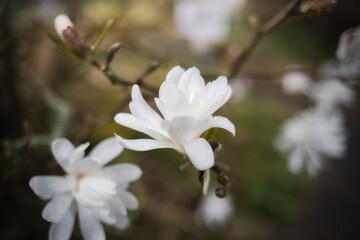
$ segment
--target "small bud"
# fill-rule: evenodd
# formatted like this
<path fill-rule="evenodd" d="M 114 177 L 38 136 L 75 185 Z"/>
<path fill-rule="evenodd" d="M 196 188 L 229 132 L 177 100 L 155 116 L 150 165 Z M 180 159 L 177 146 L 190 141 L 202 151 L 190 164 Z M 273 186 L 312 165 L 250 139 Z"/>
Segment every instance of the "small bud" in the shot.
<path fill-rule="evenodd" d="M 56 16 L 54 22 L 55 29 L 58 35 L 62 41 L 66 42 L 65 37 L 64 39 L 63 31 L 67 29 L 69 27 L 74 27 L 74 26 L 69 17 L 65 14 L 60 14 Z"/>
<path fill-rule="evenodd" d="M 256 32 L 259 28 L 259 24 L 258 17 L 255 15 L 253 14 L 249 16 L 248 21 L 250 25 L 251 27 L 252 25 L 252 27 Z"/>
<path fill-rule="evenodd" d="M 218 182 L 223 185 L 223 186 L 227 188 L 231 186 L 231 183 L 228 176 L 224 174 L 219 174 L 217 180 L 218 178 Z"/>
<path fill-rule="evenodd" d="M 311 16 L 316 15 L 314 16 L 322 14 L 324 12 L 328 12 L 336 5 L 337 1 L 335 0 L 310 0 L 306 1 L 302 1 L 304 2 L 301 4 L 300 10 L 301 12 Z"/>
<path fill-rule="evenodd" d="M 215 189 L 215 195 L 219 198 L 225 198 L 227 194 L 227 192 L 226 188 L 222 187 L 219 187 Z"/>
<path fill-rule="evenodd" d="M 121 47 L 121 43 L 117 42 L 113 44 L 108 48 L 107 52 L 106 61 L 106 66 L 108 67 L 114 59 L 117 54 L 119 51 Z"/>
<path fill-rule="evenodd" d="M 55 28 L 58 34 L 62 41 L 64 41 L 70 50 L 72 51 L 80 57 L 85 58 L 89 53 L 89 46 L 81 36 L 79 35 L 70 19 L 67 15 L 63 14 L 58 14 L 60 15 L 57 15 L 54 21 Z"/>
<path fill-rule="evenodd" d="M 89 46 L 80 35 L 79 35 L 74 27 L 68 27 L 67 29 L 63 31 L 63 34 L 66 41 L 66 43 L 71 50 L 81 57 L 85 58 L 89 53 Z"/>

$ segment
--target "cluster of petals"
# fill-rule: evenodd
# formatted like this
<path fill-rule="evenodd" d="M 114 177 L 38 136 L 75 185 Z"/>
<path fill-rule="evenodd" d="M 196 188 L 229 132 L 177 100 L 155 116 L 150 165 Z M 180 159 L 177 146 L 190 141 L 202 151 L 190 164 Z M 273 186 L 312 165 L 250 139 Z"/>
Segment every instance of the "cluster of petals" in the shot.
<path fill-rule="evenodd" d="M 312 81 L 309 77 L 309 76 L 304 73 L 300 71 L 294 71 L 286 73 L 283 77 L 282 76 L 281 82 L 283 89 L 287 94 L 291 94 L 306 93 L 311 86 L 312 85 Z"/>
<path fill-rule="evenodd" d="M 161 85 L 159 91 L 159 97 L 155 99 L 156 104 L 162 116 L 149 106 L 142 96 L 138 85 L 134 85 L 132 89 L 132 100 L 129 105 L 131 113 L 120 113 L 115 116 L 115 121 L 119 124 L 144 133 L 154 139 L 146 139 L 126 140 L 117 135 L 117 137 L 121 145 L 129 149 L 137 151 L 144 151 L 162 148 L 172 148 L 185 155 L 187 155 L 195 167 L 199 170 L 206 170 L 213 166 L 214 162 L 214 154 L 210 145 L 201 135 L 207 130 L 214 127 L 226 129 L 235 135 L 235 130 L 234 126 L 227 118 L 219 116 L 213 116 L 213 113 L 226 103 L 232 95 L 232 90 L 227 81 L 227 78 L 222 76 L 215 80 L 206 84 L 198 69 L 193 67 L 185 71 L 185 70 L 178 66 L 172 69 L 167 75 L 166 79 Z"/>
<path fill-rule="evenodd" d="M 180 0 L 175 2 L 174 7 L 174 20 L 177 31 L 190 42 L 194 49 L 200 52 L 204 52 L 210 48 L 213 44 L 219 43 L 225 40 L 229 34 L 231 21 L 232 13 L 239 9 L 245 2 L 245 0 L 224 0 L 220 1 L 214 0 L 199 0 L 195 1 L 189 0 Z"/>
<path fill-rule="evenodd" d="M 62 138 L 57 139 L 52 142 L 52 152 L 55 158 L 58 163 L 66 173 L 65 176 L 34 176 L 30 181 L 30 186 L 35 193 L 41 198 L 45 200 L 50 200 L 45 207 L 42 213 L 43 218 L 52 223 L 49 232 L 49 239 L 54 240 L 65 240 L 70 238 L 74 224 L 76 212 L 78 214 L 80 229 L 85 240 L 100 240 L 105 239 L 105 234 L 101 222 L 109 224 L 121 229 L 125 228 L 129 224 L 129 220 L 127 216 L 127 209 L 136 209 L 138 206 L 138 202 L 134 195 L 127 191 L 130 182 L 138 179 L 142 173 L 140 169 L 136 165 L 125 163 L 116 164 L 108 166 L 104 166 L 121 153 L 123 149 L 114 137 L 105 140 L 100 143 L 85 158 L 85 151 L 89 143 L 82 144 L 76 148 L 71 142 L 66 139 Z"/>
<path fill-rule="evenodd" d="M 212 189 L 211 193 L 204 196 L 199 205 L 197 209 L 196 214 L 197 219 L 206 225 L 210 229 L 216 229 L 222 225 L 226 223 L 227 220 L 233 215 L 234 211 L 234 205 L 231 196 L 228 196 L 224 198 L 220 198 L 215 195 L 215 191 Z"/>
<path fill-rule="evenodd" d="M 343 119 L 340 112 L 332 112 L 330 113 L 319 108 L 312 108 L 298 114 L 294 117 L 287 120 L 283 126 L 282 133 L 276 142 L 276 147 L 281 151 L 286 152 L 290 152 L 288 163 L 289 170 L 294 173 L 298 173 L 307 162 L 307 170 L 308 174 L 313 176 L 317 174 L 318 170 L 322 169 L 324 158 L 340 158 L 344 156 L 346 138 L 343 123 Z"/>
<path fill-rule="evenodd" d="M 332 79 L 323 80 L 313 84 L 308 94 L 316 103 L 318 107 L 322 108 L 326 110 L 332 110 L 340 106 L 348 106 L 352 103 L 355 96 L 354 92 L 349 85 L 334 78 L 330 78 Z"/>

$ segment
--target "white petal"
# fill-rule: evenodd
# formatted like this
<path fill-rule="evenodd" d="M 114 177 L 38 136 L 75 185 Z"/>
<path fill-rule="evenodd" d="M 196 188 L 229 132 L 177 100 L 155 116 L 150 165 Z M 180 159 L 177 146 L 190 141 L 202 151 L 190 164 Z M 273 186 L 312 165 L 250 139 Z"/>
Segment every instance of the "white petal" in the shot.
<path fill-rule="evenodd" d="M 307 163 L 307 172 L 310 176 L 315 177 L 319 174 L 319 170 L 323 169 L 322 168 L 322 161 L 321 157 L 318 153 L 313 150 L 309 148 L 308 147 L 307 151 L 309 155 L 309 160 Z"/>
<path fill-rule="evenodd" d="M 60 222 L 51 224 L 50 230 L 49 233 L 49 239 L 52 240 L 69 240 L 73 229 L 75 218 L 75 211 L 74 206 L 71 206 L 65 214 Z"/>
<path fill-rule="evenodd" d="M 109 202 L 112 210 L 114 210 L 115 217 L 115 219 L 117 214 L 120 214 L 126 217 L 127 213 L 126 207 L 122 200 L 117 196 L 109 199 Z"/>
<path fill-rule="evenodd" d="M 74 151 L 70 157 L 69 161 L 70 167 L 71 168 L 73 164 L 74 164 L 78 161 L 82 159 L 85 155 L 85 151 L 88 147 L 91 144 L 87 143 L 86 143 L 79 145 Z"/>
<path fill-rule="evenodd" d="M 97 161 L 99 159 L 91 157 L 86 157 L 77 162 L 73 167 L 73 170 L 77 173 L 81 173 L 86 174 L 95 172 L 101 169 L 102 168 L 102 164 Z"/>
<path fill-rule="evenodd" d="M 90 152 L 89 156 L 94 157 L 95 157 L 97 161 L 103 165 L 107 164 L 109 162 L 115 158 L 123 151 L 123 147 L 117 142 L 115 137 L 111 137 L 111 138 L 106 139 L 101 142 Z"/>
<path fill-rule="evenodd" d="M 165 82 L 170 82 L 176 85 L 177 85 L 178 82 L 180 78 L 183 74 L 185 71 L 184 69 L 179 66 L 175 66 L 177 67 L 172 68 L 169 72 L 166 77 Z"/>
<path fill-rule="evenodd" d="M 163 135 L 162 134 L 152 130 L 147 127 L 147 125 L 137 119 L 134 115 L 126 113 L 120 113 L 116 115 L 115 114 L 114 121 L 121 125 L 132 129 L 146 134 L 151 137 L 155 139 L 162 139 L 163 137 Z"/>
<path fill-rule="evenodd" d="M 186 71 L 181 77 L 178 83 L 178 89 L 185 90 L 186 92 L 188 88 L 189 90 L 189 82 L 191 78 L 194 74 L 200 74 L 200 72 L 196 67 L 192 67 L 187 70 Z"/>
<path fill-rule="evenodd" d="M 293 151 L 291 153 L 288 162 L 288 167 L 289 171 L 295 174 L 300 172 L 301 169 L 303 164 L 304 152 L 302 148 L 298 147 Z"/>
<path fill-rule="evenodd" d="M 216 80 L 212 82 L 207 84 L 206 87 L 199 91 L 199 96 L 202 101 L 204 108 L 202 111 L 202 115 L 204 116 L 213 114 L 216 111 L 228 101 L 232 94 L 232 91 L 231 86 L 227 85 L 227 78 L 222 76 Z"/>
<path fill-rule="evenodd" d="M 131 193 L 127 191 L 123 190 L 119 190 L 117 193 L 117 195 L 122 201 L 127 209 L 134 210 L 138 208 L 139 207 L 139 203 L 136 197 Z"/>
<path fill-rule="evenodd" d="M 193 97 L 195 93 L 199 91 L 205 87 L 205 82 L 203 78 L 198 74 L 193 74 L 191 78 L 189 83 L 189 87 L 191 99 Z"/>
<path fill-rule="evenodd" d="M 203 114 L 206 115 L 210 115 L 214 113 L 215 112 L 227 102 L 230 98 L 232 94 L 232 89 L 229 85 L 224 91 L 220 93 L 220 96 L 214 97 L 214 99 L 211 104 L 211 107 Z"/>
<path fill-rule="evenodd" d="M 211 168 L 214 164 L 214 154 L 212 149 L 210 145 L 205 139 L 201 138 L 182 144 L 183 147 L 189 158 L 193 164 L 198 170 L 202 171 Z"/>
<path fill-rule="evenodd" d="M 163 106 L 158 104 L 158 100 L 155 100 L 159 109 L 163 115 L 166 120 L 171 120 L 176 117 L 187 116 L 191 115 L 191 106 L 188 97 L 182 92 L 178 91 L 169 100 L 168 102 L 163 104 Z"/>
<path fill-rule="evenodd" d="M 87 176 L 82 178 L 80 185 L 81 184 L 85 184 L 95 191 L 103 196 L 115 195 L 116 193 L 116 183 L 113 181 L 107 178 L 101 177 Z"/>
<path fill-rule="evenodd" d="M 100 221 L 99 220 L 96 216 L 96 214 L 89 208 L 85 207 L 80 204 L 79 203 L 78 209 L 79 207 L 79 216 L 80 228 L 83 236 L 85 240 L 105 240 L 105 233 Z"/>
<path fill-rule="evenodd" d="M 196 132 L 196 121 L 194 118 L 190 117 L 176 117 L 170 122 L 169 131 L 169 136 L 172 140 L 178 144 L 180 144 L 183 142 L 187 142 L 192 140 L 195 136 L 194 136 Z"/>
<path fill-rule="evenodd" d="M 74 145 L 67 139 L 63 138 L 58 138 L 53 141 L 51 146 L 52 152 L 53 155 L 62 168 L 66 171 L 68 170 L 69 165 L 69 161 L 70 157 L 74 151 L 75 149 Z"/>
<path fill-rule="evenodd" d="M 166 81 L 162 83 L 159 90 L 159 97 L 162 101 L 167 102 L 168 102 L 170 98 L 174 95 L 177 90 L 175 83 L 167 82 Z"/>
<path fill-rule="evenodd" d="M 128 140 L 124 139 L 119 136 L 115 134 L 117 139 L 121 145 L 125 148 L 136 151 L 146 151 L 156 149 L 164 148 L 168 148 L 170 147 L 168 143 L 151 139 L 144 139 Z"/>
<path fill-rule="evenodd" d="M 103 189 L 98 190 L 99 186 L 101 189 L 101 183 L 100 186 L 95 183 L 94 185 L 90 184 L 92 183 L 92 181 L 87 179 L 91 177 L 83 177 L 79 182 L 77 191 L 73 191 L 73 195 L 76 199 L 77 201 L 83 205 L 91 207 L 103 207 L 105 203 L 105 196 L 99 192 Z M 116 189 L 112 189 L 113 186 L 110 186 L 110 189 L 104 190 L 111 193 L 115 192 L 116 194 Z M 105 187 L 109 187 L 106 184 L 105 185 Z"/>
<path fill-rule="evenodd" d="M 103 222 L 111 225 L 116 223 L 116 219 L 115 215 L 110 208 L 110 206 L 109 204 L 105 204 L 104 207 L 100 208 L 93 208 L 94 212 L 99 220 Z"/>
<path fill-rule="evenodd" d="M 318 176 L 320 171 L 319 171 L 320 169 L 311 161 L 309 161 L 307 165 L 307 172 L 310 176 L 315 177 L 317 177 Z"/>
<path fill-rule="evenodd" d="M 149 106 L 141 94 L 139 86 L 135 84 L 132 89 L 131 95 L 132 99 L 132 103 L 136 103 L 139 110 L 141 110 L 138 114 L 134 114 L 133 109 L 132 110 L 130 105 L 130 109 L 131 111 L 137 118 L 138 116 L 136 115 L 141 115 L 140 118 L 150 119 L 152 121 L 159 122 L 161 119 L 160 115 L 153 109 Z"/>
<path fill-rule="evenodd" d="M 321 159 L 322 161 L 320 154 L 316 152 L 310 148 L 306 148 L 307 152 L 309 155 L 309 159 L 312 163 L 316 167 L 320 169 L 322 168 L 322 163 Z"/>
<path fill-rule="evenodd" d="M 56 16 L 54 22 L 55 28 L 58 35 L 63 41 L 65 41 L 63 33 L 63 31 L 67 29 L 69 26 L 72 27 L 74 26 L 69 17 L 65 14 L 60 14 Z"/>
<path fill-rule="evenodd" d="M 110 180 L 111 179 L 117 182 L 131 182 L 136 180 L 140 178 L 142 174 L 141 170 L 137 165 L 128 163 L 120 163 L 118 164 L 111 165 L 109 166 L 104 168 L 102 171 L 106 177 L 107 176 Z"/>
<path fill-rule="evenodd" d="M 78 191 L 74 191 L 72 194 L 79 204 L 90 207 L 103 207 L 105 202 L 103 196 L 96 192 L 88 186 L 81 186 L 81 187 Z"/>
<path fill-rule="evenodd" d="M 73 197 L 69 194 L 57 194 L 52 199 L 45 207 L 42 213 L 42 217 L 46 220 L 50 222 L 56 223 L 60 222 L 63 218 L 66 212 L 68 211 L 73 199 Z"/>
<path fill-rule="evenodd" d="M 214 116 L 206 127 L 206 129 L 213 128 L 222 128 L 229 131 L 230 132 L 235 136 L 235 129 L 234 124 L 227 119 L 227 118 L 219 116 Z"/>
<path fill-rule="evenodd" d="M 69 191 L 73 188 L 74 184 L 74 182 L 69 178 L 67 178 L 59 176 L 35 176 L 33 177 L 32 177 L 29 183 L 30 186 L 35 193 L 42 198 L 46 199 L 50 198 L 56 194 L 65 192 Z"/>
<path fill-rule="evenodd" d="M 121 213 L 116 213 L 116 224 L 114 226 L 121 230 L 126 228 L 128 227 L 130 222 L 129 221 L 128 217 L 120 214 Z"/>

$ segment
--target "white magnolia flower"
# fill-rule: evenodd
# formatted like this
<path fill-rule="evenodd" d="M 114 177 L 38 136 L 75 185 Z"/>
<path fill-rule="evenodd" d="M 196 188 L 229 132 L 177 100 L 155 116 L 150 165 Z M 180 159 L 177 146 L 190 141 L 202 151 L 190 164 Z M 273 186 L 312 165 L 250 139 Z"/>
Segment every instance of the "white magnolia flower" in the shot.
<path fill-rule="evenodd" d="M 344 83 L 336 79 L 329 79 L 327 80 L 319 81 L 313 85 L 308 93 L 310 97 L 316 101 L 319 107 L 326 109 L 331 109 L 335 107 L 343 105 L 344 106 L 349 106 L 352 102 L 354 98 L 354 93 L 350 87 Z"/>
<path fill-rule="evenodd" d="M 291 94 L 306 93 L 310 87 L 312 83 L 312 80 L 305 73 L 298 71 L 295 71 L 287 73 L 282 77 L 281 82 L 283 89 L 287 94 Z"/>
<path fill-rule="evenodd" d="M 61 39 L 61 40 L 65 42 L 66 41 L 64 37 L 63 32 L 65 30 L 69 27 L 74 27 L 74 26 L 69 17 L 65 14 L 60 14 L 55 17 L 54 22 L 55 29 L 58 35 Z"/>
<path fill-rule="evenodd" d="M 172 148 L 183 154 L 187 155 L 195 167 L 200 170 L 206 170 L 213 166 L 214 162 L 214 153 L 209 143 L 203 138 L 201 138 L 201 134 L 210 128 L 218 127 L 223 128 L 235 134 L 235 130 L 234 126 L 227 118 L 218 116 L 214 117 L 212 114 L 228 101 L 232 93 L 232 89 L 227 83 L 227 78 L 222 76 L 216 80 L 205 85 L 205 81 L 200 75 L 199 70 L 195 67 L 185 70 L 178 66 L 170 71 L 159 89 L 159 98 L 155 98 L 155 102 L 163 117 L 162 117 L 146 103 L 139 89 L 139 85 L 134 85 L 132 89 L 132 100 L 129 105 L 131 114 L 125 113 L 120 113 L 115 116 L 115 121 L 119 124 L 147 134 L 154 139 L 148 139 L 126 140 L 117 135 L 119 141 L 124 147 L 132 150 L 141 151 L 163 148 Z"/>
<path fill-rule="evenodd" d="M 339 68 L 339 75 L 343 75 L 348 77 L 357 79 L 360 74 L 360 67 L 359 69 L 360 63 L 360 27 L 347 30 L 341 35 L 339 42 L 338 48 L 336 53 L 337 57 L 340 61 Z"/>
<path fill-rule="evenodd" d="M 212 228 L 220 225 L 225 223 L 229 218 L 233 214 L 234 208 L 232 200 L 230 196 L 223 198 L 218 198 L 215 194 L 213 190 L 212 193 L 204 196 L 197 209 L 196 214 L 197 218 L 202 222 L 206 224 L 207 227 Z"/>
<path fill-rule="evenodd" d="M 214 44 L 224 41 L 227 37 L 230 29 L 231 17 L 233 11 L 245 3 L 245 0 L 225 0 L 221 1 L 215 0 L 199 0 L 195 1 L 189 0 L 180 0 L 175 2 L 174 7 L 174 18 L 176 27 L 179 33 L 190 42 L 195 49 L 199 51 L 206 51 Z"/>
<path fill-rule="evenodd" d="M 129 223 L 127 216 L 127 209 L 136 209 L 138 206 L 138 200 L 127 190 L 129 182 L 136 180 L 141 176 L 142 172 L 136 165 L 124 163 L 103 167 L 109 162 L 121 153 L 123 149 L 114 137 L 105 140 L 98 144 L 90 153 L 88 157 L 84 157 L 84 152 L 90 143 L 83 144 L 75 148 L 71 142 L 64 138 L 57 139 L 52 142 L 52 152 L 56 160 L 66 173 L 66 176 L 35 176 L 30 181 L 30 186 L 39 197 L 45 200 L 50 200 L 43 210 L 42 215 L 44 219 L 52 223 L 50 228 L 49 239 L 54 240 L 65 240 L 70 238 L 75 220 L 75 213 L 78 212 L 80 227 L 83 237 L 87 240 L 98 240 L 105 239 L 105 234 L 101 222 L 109 224 L 121 229 L 125 228 Z"/>
<path fill-rule="evenodd" d="M 233 91 L 233 96 L 231 101 L 236 102 L 238 102 L 242 100 L 247 95 L 250 90 L 252 86 L 252 83 L 250 79 L 239 78 L 235 78 L 230 81 L 231 82 L 230 85 L 232 87 Z"/>
<path fill-rule="evenodd" d="M 323 164 L 324 158 L 342 158 L 345 152 L 345 144 L 346 138 L 344 129 L 342 116 L 340 112 L 336 111 L 330 113 L 323 111 L 320 109 L 313 108 L 302 112 L 284 123 L 281 136 L 277 139 L 276 144 L 277 149 L 283 152 L 290 152 L 288 163 L 289 170 L 294 173 L 299 173 L 306 161 L 307 165 L 307 172 L 311 175 L 316 175 Z"/>

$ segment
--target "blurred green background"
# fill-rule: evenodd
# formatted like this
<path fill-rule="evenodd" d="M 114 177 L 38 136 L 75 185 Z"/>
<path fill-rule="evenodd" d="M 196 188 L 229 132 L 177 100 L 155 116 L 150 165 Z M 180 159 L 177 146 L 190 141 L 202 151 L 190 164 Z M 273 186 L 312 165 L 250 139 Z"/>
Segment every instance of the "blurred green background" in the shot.
<path fill-rule="evenodd" d="M 46 36 L 48 32 L 54 33 L 53 18 L 62 11 L 69 15 L 84 38 L 90 42 L 94 41 L 106 20 L 114 18 L 116 22 L 94 56 L 100 62 L 104 61 L 106 49 L 114 42 L 122 42 L 122 48 L 112 64 L 113 69 L 119 76 L 135 81 L 152 61 L 160 61 L 160 67 L 145 80 L 149 85 L 159 86 L 170 69 L 177 65 L 187 68 L 197 66 L 207 81 L 214 80 L 216 76 L 228 74 L 231 57 L 228 52 L 229 45 L 238 50 L 245 46 L 253 33 L 247 21 L 250 14 L 257 15 L 261 24 L 285 5 L 287 0 L 250 0 L 232 19 L 231 31 L 227 40 L 208 52 L 199 54 L 191 50 L 187 41 L 181 38 L 174 27 L 172 13 L 174 1 L 167 0 L 77 1 L 3 0 L 0 4 L 0 49 L 1 109 L 2 121 L 1 140 L 5 140 L 1 150 L 0 227 L 0 239 L 47 239 L 49 224 L 40 217 L 45 202 L 38 199 L 28 186 L 29 179 L 35 175 L 63 174 L 51 155 L 47 137 L 49 133 L 69 138 L 75 145 L 88 140 L 94 145 L 115 132 L 127 138 L 135 138 L 143 135 L 117 125 L 112 120 L 114 114 L 121 111 L 128 112 L 127 105 L 123 103 L 131 89 L 127 87 L 113 86 L 98 70 L 86 62 L 71 59 Z M 216 156 L 217 161 L 230 167 L 228 174 L 232 183 L 229 191 L 234 203 L 234 214 L 222 227 L 210 229 L 195 220 L 194 214 L 202 196 L 196 170 L 190 167 L 181 172 L 178 167 L 184 163 L 183 157 L 173 150 L 156 150 L 148 152 L 133 152 L 126 149 L 115 162 L 130 162 L 138 164 L 144 173 L 140 180 L 132 184 L 130 189 L 139 198 L 140 206 L 138 210 L 130 212 L 131 226 L 123 232 L 106 226 L 107 239 L 289 239 L 360 239 L 351 237 L 314 233 L 322 226 L 314 227 L 305 238 L 299 232 L 305 233 L 304 222 L 312 208 L 313 199 L 323 198 L 313 193 L 323 189 L 321 184 L 332 181 L 337 175 L 325 172 L 317 179 L 312 179 L 305 174 L 293 175 L 286 169 L 286 157 L 273 149 L 273 142 L 279 131 L 282 122 L 297 111 L 309 106 L 309 102 L 303 97 L 290 97 L 283 94 L 277 76 L 273 79 L 252 79 L 251 89 L 241 101 L 230 101 L 216 114 L 228 117 L 236 126 L 236 137 L 220 129 L 214 138 L 224 146 Z M 324 60 L 334 58 L 339 36 L 343 31 L 360 23 L 359 2 L 354 0 L 339 1 L 333 12 L 317 17 L 296 16 L 275 29 L 258 46 L 244 68 L 244 74 L 251 72 L 264 73 L 283 69 L 292 64 L 300 64 L 314 69 Z M 76 225 L 72 239 L 81 239 L 81 235 Z M 359 194 L 350 189 L 348 194 L 358 200 Z M 38 141 L 30 145 L 28 139 L 38 135 Z M 214 176 L 210 185 L 218 187 Z M 338 171 L 335 164 L 329 171 Z M 350 108 L 348 115 L 353 115 Z"/>

